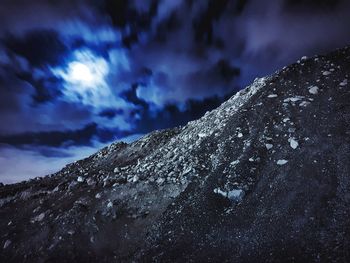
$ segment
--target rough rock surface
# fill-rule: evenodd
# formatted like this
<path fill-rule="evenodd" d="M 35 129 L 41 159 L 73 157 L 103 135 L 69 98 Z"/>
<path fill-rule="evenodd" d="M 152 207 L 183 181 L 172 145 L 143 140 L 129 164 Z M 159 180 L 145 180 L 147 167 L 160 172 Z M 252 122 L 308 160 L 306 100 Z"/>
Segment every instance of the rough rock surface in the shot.
<path fill-rule="evenodd" d="M 271 76 L 257 80 L 213 111 L 183 127 L 154 132 L 131 144 L 115 143 L 88 158 L 69 165 L 56 174 L 12 185 L 0 186 L 0 262 L 282 262 L 348 262 L 350 258 L 350 91 L 348 82 L 350 71 L 350 48 L 344 48 L 324 56 L 305 58 Z"/>

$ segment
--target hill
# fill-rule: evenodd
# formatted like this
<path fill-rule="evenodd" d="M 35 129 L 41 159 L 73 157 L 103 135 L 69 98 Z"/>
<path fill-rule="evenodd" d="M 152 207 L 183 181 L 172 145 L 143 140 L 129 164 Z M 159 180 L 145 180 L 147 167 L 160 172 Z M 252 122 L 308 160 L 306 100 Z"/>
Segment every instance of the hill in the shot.
<path fill-rule="evenodd" d="M 350 70 L 350 48 L 343 48 L 326 55 L 302 59 L 270 76 L 255 80 L 252 84 L 200 119 L 178 128 L 154 132 L 130 144 L 114 143 L 86 159 L 72 163 L 53 175 L 17 184 L 0 186 L 0 262 L 256 262 L 346 262 L 350 259 L 350 92 L 348 83 Z"/>

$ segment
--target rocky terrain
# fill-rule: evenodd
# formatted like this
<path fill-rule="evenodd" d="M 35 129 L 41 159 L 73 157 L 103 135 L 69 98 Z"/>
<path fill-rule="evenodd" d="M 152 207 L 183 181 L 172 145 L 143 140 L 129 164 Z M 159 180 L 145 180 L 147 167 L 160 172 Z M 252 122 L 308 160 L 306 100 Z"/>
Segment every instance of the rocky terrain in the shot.
<path fill-rule="evenodd" d="M 0 186 L 0 262 L 350 262 L 350 91 L 348 82 L 350 71 L 350 48 L 344 48 L 323 56 L 305 58 L 265 78 L 255 80 L 252 84 L 200 119 L 178 128 L 154 132 L 130 144 L 114 143 L 86 159 L 70 164 L 56 174 L 16 184 Z"/>

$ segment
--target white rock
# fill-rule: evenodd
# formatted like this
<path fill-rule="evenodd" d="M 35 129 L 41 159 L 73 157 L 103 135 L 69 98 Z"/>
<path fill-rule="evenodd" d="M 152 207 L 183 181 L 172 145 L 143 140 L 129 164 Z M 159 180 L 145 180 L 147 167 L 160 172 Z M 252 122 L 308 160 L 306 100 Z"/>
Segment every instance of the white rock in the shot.
<path fill-rule="evenodd" d="M 313 86 L 309 88 L 309 93 L 314 95 L 318 94 L 318 92 L 319 88 L 317 86 Z"/>
<path fill-rule="evenodd" d="M 78 182 L 83 182 L 84 181 L 83 177 L 79 176 L 77 179 Z"/>
<path fill-rule="evenodd" d="M 215 188 L 214 191 L 214 193 L 219 194 L 225 197 L 227 197 L 227 192 L 222 191 L 220 188 Z"/>
<path fill-rule="evenodd" d="M 307 101 L 304 101 L 300 103 L 299 106 L 301 107 L 305 107 L 311 104 L 311 103 Z"/>
<path fill-rule="evenodd" d="M 276 94 L 271 94 L 266 97 L 271 98 L 275 98 L 279 96 Z"/>
<path fill-rule="evenodd" d="M 277 165 L 282 165 L 280 166 L 287 164 L 285 163 L 289 163 L 287 162 L 289 161 L 282 159 L 277 161 Z"/>
<path fill-rule="evenodd" d="M 223 191 L 219 188 L 215 188 L 214 191 L 214 193 L 219 194 L 226 198 L 231 199 L 229 200 L 237 202 L 241 201 L 244 195 L 244 191 L 240 189 L 235 189 L 228 191 Z"/>
<path fill-rule="evenodd" d="M 338 85 L 342 86 L 346 86 L 348 83 L 347 79 L 345 79 Z"/>
<path fill-rule="evenodd" d="M 138 181 L 139 179 L 140 178 L 136 175 L 134 175 L 131 180 L 132 183 L 134 183 Z"/>
<path fill-rule="evenodd" d="M 296 97 L 291 97 L 284 99 L 284 102 L 296 102 L 301 100 L 305 97 L 303 96 L 294 96 Z"/>
<path fill-rule="evenodd" d="M 238 160 L 236 160 L 232 162 L 229 164 L 233 166 L 237 165 L 240 161 Z"/>
<path fill-rule="evenodd" d="M 207 134 L 203 133 L 199 133 L 198 136 L 199 138 L 203 138 L 207 136 Z"/>
<path fill-rule="evenodd" d="M 45 213 L 42 213 L 37 216 L 33 218 L 31 222 L 34 223 L 35 222 L 39 222 L 43 220 L 45 216 Z"/>
<path fill-rule="evenodd" d="M 101 194 L 99 193 L 98 192 L 95 196 L 96 199 L 100 199 L 101 198 Z"/>
<path fill-rule="evenodd" d="M 288 141 L 290 141 L 290 144 L 291 148 L 296 149 L 297 148 L 299 144 L 295 139 L 292 138 Z"/>
<path fill-rule="evenodd" d="M 265 144 L 265 145 L 268 151 L 269 150 L 273 148 L 273 145 L 271 144 Z"/>
<path fill-rule="evenodd" d="M 107 204 L 107 208 L 112 208 L 113 206 L 113 204 L 110 200 Z"/>
<path fill-rule="evenodd" d="M 160 185 L 164 183 L 165 181 L 165 179 L 161 177 L 157 179 L 156 182 L 159 186 Z"/>
<path fill-rule="evenodd" d="M 243 137 L 243 134 L 242 133 L 238 133 L 237 137 L 239 138 Z"/>
<path fill-rule="evenodd" d="M 232 190 L 227 193 L 227 197 L 232 201 L 236 201 L 237 202 L 241 201 L 244 195 L 244 191 L 240 189 L 234 189 Z"/>
<path fill-rule="evenodd" d="M 328 71 L 324 71 L 322 74 L 325 76 L 327 76 L 331 74 L 332 73 Z"/>
<path fill-rule="evenodd" d="M 10 241 L 12 240 L 6 240 L 4 244 L 3 249 L 5 249 L 10 246 L 12 242 Z"/>

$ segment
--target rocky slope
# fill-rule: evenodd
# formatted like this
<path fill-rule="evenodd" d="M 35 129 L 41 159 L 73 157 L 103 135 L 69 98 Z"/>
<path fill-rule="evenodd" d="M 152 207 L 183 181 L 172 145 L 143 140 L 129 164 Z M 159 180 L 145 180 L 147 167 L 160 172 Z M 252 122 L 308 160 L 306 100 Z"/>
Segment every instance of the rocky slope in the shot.
<path fill-rule="evenodd" d="M 213 111 L 183 127 L 154 132 L 131 144 L 115 143 L 88 158 L 69 165 L 56 174 L 22 183 L 0 187 L 0 262 L 251 262 L 348 262 L 350 257 L 350 93 L 348 81 L 350 70 L 350 48 L 344 48 L 324 56 L 305 58 L 271 76 L 257 80 Z"/>

